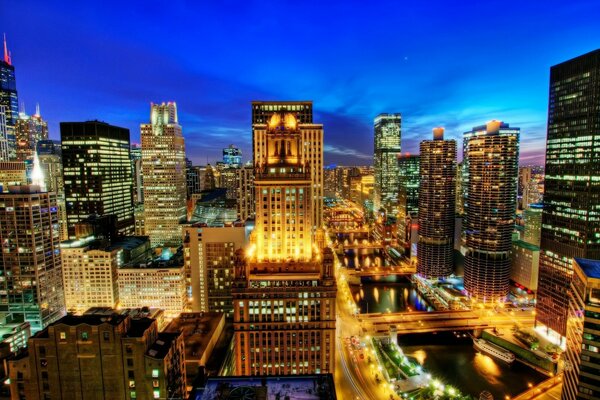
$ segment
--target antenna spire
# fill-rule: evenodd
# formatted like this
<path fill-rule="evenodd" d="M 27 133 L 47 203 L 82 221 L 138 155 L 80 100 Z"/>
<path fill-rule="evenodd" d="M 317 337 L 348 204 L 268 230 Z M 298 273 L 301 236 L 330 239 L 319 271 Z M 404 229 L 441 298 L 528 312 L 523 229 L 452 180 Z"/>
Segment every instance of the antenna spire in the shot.
<path fill-rule="evenodd" d="M 6 34 L 4 32 L 4 60 L 7 64 L 12 65 L 11 60 L 11 56 L 8 50 L 6 38 Z"/>
<path fill-rule="evenodd" d="M 40 107 L 39 103 L 36 103 L 36 110 L 35 115 L 39 117 L 41 115 L 40 112 Z"/>

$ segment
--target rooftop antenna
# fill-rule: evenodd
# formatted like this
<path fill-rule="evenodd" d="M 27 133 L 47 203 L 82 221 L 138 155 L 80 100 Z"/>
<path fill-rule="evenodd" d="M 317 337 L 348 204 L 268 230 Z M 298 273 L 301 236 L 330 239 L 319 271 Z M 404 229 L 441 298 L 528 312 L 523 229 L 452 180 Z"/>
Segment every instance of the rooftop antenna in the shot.
<path fill-rule="evenodd" d="M 6 38 L 6 34 L 4 32 L 4 60 L 7 64 L 12 65 L 11 60 L 11 56 L 9 51 L 8 51 Z"/>

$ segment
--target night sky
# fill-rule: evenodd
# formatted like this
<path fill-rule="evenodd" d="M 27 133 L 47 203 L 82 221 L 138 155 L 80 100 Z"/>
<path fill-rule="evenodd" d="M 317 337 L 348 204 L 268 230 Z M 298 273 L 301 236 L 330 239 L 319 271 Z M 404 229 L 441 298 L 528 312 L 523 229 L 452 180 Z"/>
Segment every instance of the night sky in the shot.
<path fill-rule="evenodd" d="M 499 119 L 521 128 L 521 164 L 542 163 L 546 131 L 549 67 L 600 47 L 600 1 L 475 1 L 471 3 L 455 1 L 305 1 L 126 1 L 50 1 L 0 0 L 0 32 L 6 33 L 16 71 L 19 98 L 31 115 L 39 101 L 43 117 L 49 121 L 51 138 L 59 138 L 59 122 L 97 119 L 131 129 L 132 141 L 139 142 L 139 124 L 149 121 L 149 102 L 176 101 L 186 142 L 187 155 L 200 165 L 220 158 L 222 148 L 233 142 L 242 148 L 245 161 L 251 157 L 250 100 L 314 100 L 315 121 L 325 125 L 325 163 L 366 165 L 372 163 L 373 119 L 380 112 L 402 112 L 402 151 L 417 152 L 419 140 L 430 138 L 433 126 L 446 126 L 447 136 L 461 140 L 463 131 L 492 119 Z"/>

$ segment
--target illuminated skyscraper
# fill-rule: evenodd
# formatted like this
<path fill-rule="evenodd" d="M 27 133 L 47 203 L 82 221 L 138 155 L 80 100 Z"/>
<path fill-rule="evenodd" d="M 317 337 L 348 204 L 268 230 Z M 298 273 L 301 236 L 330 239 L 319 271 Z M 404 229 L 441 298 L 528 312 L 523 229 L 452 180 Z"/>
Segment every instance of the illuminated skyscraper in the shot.
<path fill-rule="evenodd" d="M 64 315 L 65 309 L 62 285 L 62 272 L 58 216 L 58 211 L 55 193 L 41 192 L 37 186 L 25 186 L 10 186 L 10 192 L 0 193 L 0 241 L 2 245 L 0 256 L 0 312 L 7 313 L 19 320 L 30 322 L 32 331 L 37 332 Z"/>
<path fill-rule="evenodd" d="M 31 160 L 35 151 L 39 141 L 48 139 L 48 129 L 47 122 L 41 118 L 39 104 L 36 108 L 36 113 L 31 116 L 27 115 L 24 110 L 20 112 L 15 127 L 17 160 L 22 161 Z"/>
<path fill-rule="evenodd" d="M 0 106 L 5 106 L 6 140 L 7 138 L 10 159 L 16 158 L 16 151 L 15 128 L 18 115 L 18 99 L 16 87 L 15 68 L 12 64 L 11 55 L 7 47 L 6 35 L 4 38 L 4 56 L 0 63 Z"/>
<path fill-rule="evenodd" d="M 226 166 L 230 167 L 237 168 L 241 167 L 242 163 L 242 153 L 240 149 L 231 144 L 226 148 L 223 149 L 223 162 Z"/>
<path fill-rule="evenodd" d="M 149 236 L 153 246 L 179 246 L 182 241 L 182 231 L 179 222 L 186 219 L 186 177 L 185 146 L 181 126 L 178 122 L 177 109 L 176 103 L 151 104 L 151 123 L 141 125 L 142 162 L 145 223 L 145 233 Z"/>
<path fill-rule="evenodd" d="M 6 162 L 11 160 L 9 147 L 7 127 L 6 120 L 6 107 L 0 104 L 0 162 Z"/>
<path fill-rule="evenodd" d="M 375 175 L 374 198 L 374 209 L 377 211 L 383 208 L 391 215 L 395 215 L 398 202 L 400 183 L 399 178 L 400 176 L 398 163 L 397 159 L 401 151 L 401 113 L 394 114 L 381 114 L 376 117 L 374 121 L 374 163 Z"/>
<path fill-rule="evenodd" d="M 236 373 L 240 375 L 256 375 L 330 373 L 334 370 L 336 288 L 333 273 L 333 256 L 329 249 L 322 250 L 313 240 L 313 189 L 315 184 L 310 157 L 322 157 L 322 125 L 300 123 L 294 113 L 284 111 L 273 114 L 267 124 L 254 124 L 254 178 L 256 205 L 256 219 L 250 245 L 243 260 L 239 254 L 236 264 L 234 285 L 232 289 L 234 316 Z M 313 132 L 308 136 L 304 130 Z M 319 148 L 319 154 L 312 153 Z"/>
<path fill-rule="evenodd" d="M 117 219 L 117 229 L 123 234 L 133 234 L 135 226 L 132 197 L 132 173 L 131 168 L 129 130 L 98 121 L 89 121 L 85 122 L 64 122 L 60 124 L 62 149 L 63 173 L 69 237 L 74 239 L 74 224 L 92 215 L 115 215 Z"/>
<path fill-rule="evenodd" d="M 464 134 L 464 165 L 468 177 L 465 203 L 466 217 L 464 226 L 466 237 L 467 253 L 465 259 L 464 286 L 470 297 L 487 302 L 503 301 L 508 294 L 510 270 L 510 256 L 513 228 L 516 209 L 518 169 L 519 139 L 520 128 L 512 128 L 501 121 L 492 121 L 485 125 L 476 127 Z"/>
<path fill-rule="evenodd" d="M 455 210 L 456 141 L 443 139 L 444 128 L 434 128 L 434 139 L 420 142 L 420 180 L 418 217 L 419 225 L 419 238 L 417 255 L 418 261 L 417 272 L 424 277 L 431 278 L 447 277 L 453 273 L 453 250 Z"/>
<path fill-rule="evenodd" d="M 542 324 L 562 337 L 566 335 L 567 293 L 572 278 L 572 258 L 600 259 L 600 158 L 598 151 L 600 140 L 600 49 L 552 67 L 550 73 L 550 83 L 545 175 L 541 238 L 540 272 L 538 289 L 536 323 Z"/>
<path fill-rule="evenodd" d="M 143 203 L 143 186 L 142 163 L 142 150 L 140 144 L 132 144 L 130 151 L 132 167 L 133 187 L 133 200 L 134 204 L 138 204 Z"/>
<path fill-rule="evenodd" d="M 313 230 L 322 226 L 323 194 L 323 132 L 322 125 L 313 123 L 312 101 L 253 101 L 252 106 L 253 140 L 253 148 L 254 156 L 257 157 L 257 135 L 264 135 L 264 131 L 260 132 L 256 129 L 263 129 L 274 113 L 284 112 L 289 112 L 293 114 L 297 120 L 304 145 L 304 161 L 307 165 L 311 175 L 312 189 Z"/>

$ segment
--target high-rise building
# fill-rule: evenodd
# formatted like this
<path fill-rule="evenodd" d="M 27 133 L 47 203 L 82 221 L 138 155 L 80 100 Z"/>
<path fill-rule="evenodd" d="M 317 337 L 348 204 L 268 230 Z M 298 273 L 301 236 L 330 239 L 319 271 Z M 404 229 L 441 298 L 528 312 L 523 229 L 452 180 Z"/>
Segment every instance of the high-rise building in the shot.
<path fill-rule="evenodd" d="M 10 151 L 10 147 L 8 139 L 7 125 L 6 116 L 6 107 L 0 104 L 0 162 L 7 162 L 11 160 Z"/>
<path fill-rule="evenodd" d="M 565 400 L 588 399 L 595 399 L 600 398 L 600 355 L 598 351 L 600 336 L 597 331 L 600 324 L 600 277 L 600 261 L 594 260 L 574 258 L 573 263 L 573 273 L 568 294 L 567 335 L 567 342 L 564 380 L 561 398 Z"/>
<path fill-rule="evenodd" d="M 312 101 L 252 101 L 252 124 L 267 124 L 274 113 L 283 111 L 292 112 L 296 117 L 299 123 L 304 124 L 313 124 L 313 106 Z"/>
<path fill-rule="evenodd" d="M 141 261 L 137 259 L 126 264 L 118 269 L 118 288 L 120 305 L 127 308 L 150 307 L 163 309 L 167 320 L 177 317 L 186 307 L 188 298 L 187 294 L 185 270 L 183 253 L 181 249 L 173 255 L 168 248 L 163 248 L 162 254 L 158 257 L 152 257 Z"/>
<path fill-rule="evenodd" d="M 18 115 L 18 100 L 15 75 L 15 68 L 12 64 L 11 55 L 8 50 L 7 45 L 6 36 L 4 36 L 4 56 L 0 63 L 0 107 L 4 106 L 5 111 L 6 137 L 8 145 L 9 155 L 10 161 L 16 157 L 16 149 L 15 128 Z"/>
<path fill-rule="evenodd" d="M 239 168 L 228 167 L 221 170 L 221 187 L 226 189 L 226 199 L 237 200 L 238 190 L 238 174 Z"/>
<path fill-rule="evenodd" d="M 528 290 L 532 292 L 536 291 L 538 286 L 539 268 L 539 256 L 540 250 L 538 246 L 521 240 L 512 241 L 511 260 L 511 265 L 510 280 L 515 283 L 517 287 L 523 290 Z"/>
<path fill-rule="evenodd" d="M 15 126 L 16 148 L 17 160 L 22 161 L 31 160 L 37 148 L 37 144 L 39 141 L 48 139 L 48 126 L 46 121 L 41 118 L 39 105 L 36 105 L 36 114 L 29 116 L 24 110 L 18 114 L 18 118 Z"/>
<path fill-rule="evenodd" d="M 28 183 L 27 176 L 27 167 L 25 162 L 13 161 L 0 161 L 0 192 L 4 191 L 8 191 L 9 186 L 14 186 L 25 185 Z"/>
<path fill-rule="evenodd" d="M 267 149 L 265 139 L 268 127 L 272 120 L 273 115 L 282 118 L 286 111 L 274 112 L 278 110 L 287 110 L 294 119 L 296 124 L 296 130 L 300 134 L 303 147 L 301 154 L 302 160 L 310 174 L 311 190 L 312 195 L 311 202 L 311 210 L 313 214 L 311 222 L 313 231 L 322 226 L 323 194 L 323 125 L 312 123 L 312 102 L 253 102 L 253 118 L 259 119 L 259 115 L 272 115 L 268 125 L 265 121 L 253 124 L 253 135 L 254 165 L 255 171 L 262 168 L 269 163 L 273 164 L 275 158 L 283 155 L 282 152 L 288 152 L 292 149 Z M 255 107 L 269 107 L 273 110 L 267 112 L 263 111 L 256 111 Z M 267 155 L 267 150 L 272 152 L 279 151 L 277 155 L 271 153 Z M 310 122 L 306 121 L 310 118 Z"/>
<path fill-rule="evenodd" d="M 397 236 L 399 243 L 405 249 L 405 255 L 413 257 L 416 246 L 412 246 L 412 241 L 413 237 L 412 230 L 412 226 L 418 220 L 419 202 L 420 174 L 420 155 L 405 154 L 398 157 L 399 182 L 397 210 L 397 218 L 393 217 L 392 219 L 397 227 Z"/>
<path fill-rule="evenodd" d="M 117 219 L 117 229 L 123 234 L 133 234 L 135 225 L 133 212 L 132 193 L 132 176 L 130 156 L 130 141 L 129 130 L 98 121 L 89 121 L 85 122 L 60 122 L 64 187 L 69 237 L 74 238 L 74 224 L 92 215 L 115 215 Z"/>
<path fill-rule="evenodd" d="M 464 216 L 464 207 L 465 187 L 463 184 L 463 162 L 457 163 L 456 174 L 456 214 L 460 216 Z"/>
<path fill-rule="evenodd" d="M 336 286 L 333 271 L 333 255 L 330 249 L 322 249 L 313 241 L 314 211 L 313 192 L 316 177 L 310 170 L 314 164 L 308 162 L 310 156 L 322 159 L 322 125 L 300 123 L 293 112 L 282 111 L 272 114 L 267 124 L 254 124 L 254 178 L 256 205 L 256 219 L 250 246 L 242 259 L 241 253 L 236 261 L 233 293 L 236 375 L 253 375 L 329 373 L 334 370 Z M 316 132 L 309 135 L 305 135 L 304 129 Z M 322 186 L 322 177 L 318 183 Z"/>
<path fill-rule="evenodd" d="M 466 217 L 464 227 L 466 238 L 467 253 L 465 257 L 464 286 L 470 297 L 485 302 L 503 301 L 508 294 L 510 273 L 510 254 L 512 243 L 512 234 L 516 210 L 518 167 L 519 141 L 520 129 L 499 121 L 491 121 L 485 125 L 476 127 L 464 134 L 463 163 L 468 175 L 465 203 Z"/>
<path fill-rule="evenodd" d="M 529 204 L 529 207 L 523 211 L 523 214 L 525 222 L 524 237 L 524 241 L 540 247 L 541 237 L 543 204 L 537 203 L 535 204 Z"/>
<path fill-rule="evenodd" d="M 177 246 L 181 244 L 182 236 L 180 222 L 186 218 L 186 179 L 185 146 L 181 126 L 178 122 L 176 102 L 159 104 L 151 104 L 151 123 L 141 125 L 141 132 L 144 205 L 145 221 L 145 233 L 149 236 L 153 246 Z"/>
<path fill-rule="evenodd" d="M 182 332 L 159 332 L 156 320 L 149 318 L 137 318 L 113 313 L 109 315 L 98 315 L 66 316 L 28 340 L 28 352 L 10 361 L 10 378 L 11 391 L 15 399 L 35 400 L 54 399 L 62 400 L 79 399 L 110 399 L 119 400 L 142 399 L 182 399 L 186 395 L 184 344 Z"/>
<path fill-rule="evenodd" d="M 252 165 L 247 165 L 237 170 L 238 177 L 237 178 L 237 196 L 238 218 L 242 222 L 247 220 L 249 218 L 255 218 L 255 212 L 254 170 Z"/>
<path fill-rule="evenodd" d="M 420 143 L 420 184 L 418 206 L 418 226 L 419 238 L 417 254 L 418 261 L 417 272 L 427 278 L 436 278 L 447 277 L 453 273 L 453 261 L 455 206 L 456 146 L 455 140 L 443 140 L 444 128 L 435 128 L 433 140 L 425 140 Z"/>
<path fill-rule="evenodd" d="M 65 196 L 63 174 L 62 153 L 61 143 L 53 140 L 41 140 L 37 142 L 37 154 L 43 177 L 45 187 L 47 191 L 56 193 L 57 202 L 59 210 L 60 232 L 61 241 L 68 239 L 68 228 L 66 210 Z"/>
<path fill-rule="evenodd" d="M 23 320 L 30 323 L 33 332 L 37 332 L 64 315 L 65 310 L 62 283 L 62 267 L 61 263 L 58 212 L 55 193 L 41 192 L 37 186 L 29 185 L 9 187 L 10 192 L 0 193 L 0 241 L 2 245 L 2 251 L 0 255 L 0 273 L 3 278 L 0 282 L 0 312 L 9 313 L 15 320 Z"/>
<path fill-rule="evenodd" d="M 223 312 L 231 316 L 233 310 L 231 288 L 234 276 L 234 264 L 236 257 L 236 252 L 247 244 L 246 237 L 246 227 L 242 222 L 218 227 L 210 227 L 199 224 L 184 228 L 186 240 L 184 246 L 189 253 L 186 267 L 189 271 L 191 286 L 191 310 L 195 312 L 206 312 L 210 311 Z"/>
<path fill-rule="evenodd" d="M 379 114 L 374 121 L 374 167 L 375 171 L 374 202 L 375 212 L 383 208 L 389 215 L 395 215 L 398 202 L 400 183 L 400 175 L 398 163 L 398 157 L 401 152 L 401 113 L 393 114 Z"/>
<path fill-rule="evenodd" d="M 223 162 L 227 167 L 238 168 L 242 166 L 242 153 L 240 149 L 236 147 L 231 143 L 228 147 L 223 149 Z"/>
<path fill-rule="evenodd" d="M 190 199 L 192 198 L 192 195 L 197 194 L 201 192 L 201 178 L 200 167 L 193 166 L 192 161 L 186 158 L 186 178 L 187 198 Z"/>
<path fill-rule="evenodd" d="M 596 217 L 600 209 L 600 157 L 597 152 L 600 128 L 600 49 L 552 67 L 550 73 L 550 83 L 545 175 L 541 238 L 540 272 L 536 316 L 536 324 L 540 324 L 564 338 L 566 332 L 566 321 L 568 302 L 568 289 L 572 274 L 572 258 L 600 259 L 600 218 Z"/>
<path fill-rule="evenodd" d="M 134 204 L 138 204 L 143 203 L 143 185 L 142 162 L 142 150 L 140 144 L 132 144 L 130 151 L 132 167 L 133 187 L 133 200 Z"/>

